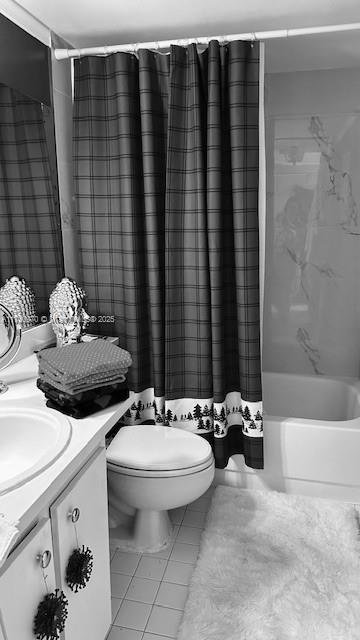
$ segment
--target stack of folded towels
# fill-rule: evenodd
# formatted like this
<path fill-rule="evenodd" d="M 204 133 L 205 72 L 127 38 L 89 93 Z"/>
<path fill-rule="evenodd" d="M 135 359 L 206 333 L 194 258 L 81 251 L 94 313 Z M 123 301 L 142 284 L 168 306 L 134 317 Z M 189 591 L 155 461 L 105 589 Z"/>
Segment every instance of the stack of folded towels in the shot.
<path fill-rule="evenodd" d="M 128 397 L 129 393 L 126 378 L 127 372 L 132 363 L 131 356 L 127 351 L 100 338 L 90 342 L 82 342 L 61 347 L 48 348 L 37 353 L 39 365 L 39 377 L 36 384 L 44 393 L 47 399 L 46 405 L 63 413 L 76 418 L 81 418 L 121 401 Z"/>

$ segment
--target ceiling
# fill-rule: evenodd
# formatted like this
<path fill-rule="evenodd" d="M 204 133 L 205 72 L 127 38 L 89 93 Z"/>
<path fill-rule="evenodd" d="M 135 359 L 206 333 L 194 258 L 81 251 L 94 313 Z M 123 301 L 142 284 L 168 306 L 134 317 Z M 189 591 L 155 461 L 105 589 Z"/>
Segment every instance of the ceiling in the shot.
<path fill-rule="evenodd" d="M 157 40 L 226 34 L 360 22 L 360 0 L 303 0 L 297 2 L 286 0 L 252 0 L 245 3 L 237 0 L 36 0 L 11 0 L 22 7 L 52 30 L 77 48 Z M 360 66 L 360 31 L 355 32 L 274 40 L 268 40 L 266 44 L 266 60 L 267 70 L 282 71 L 298 69 Z"/>

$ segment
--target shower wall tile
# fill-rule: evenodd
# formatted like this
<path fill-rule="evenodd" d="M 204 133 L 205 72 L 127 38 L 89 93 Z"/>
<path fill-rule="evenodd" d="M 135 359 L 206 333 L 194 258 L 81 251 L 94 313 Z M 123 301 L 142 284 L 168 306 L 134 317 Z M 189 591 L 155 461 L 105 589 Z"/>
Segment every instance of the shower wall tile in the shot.
<path fill-rule="evenodd" d="M 358 178 L 360 167 L 359 69 L 348 70 L 269 74 L 266 79 L 267 216 L 266 233 L 266 258 L 263 345 L 263 362 L 265 370 L 321 375 L 359 376 L 360 350 L 360 182 Z"/>

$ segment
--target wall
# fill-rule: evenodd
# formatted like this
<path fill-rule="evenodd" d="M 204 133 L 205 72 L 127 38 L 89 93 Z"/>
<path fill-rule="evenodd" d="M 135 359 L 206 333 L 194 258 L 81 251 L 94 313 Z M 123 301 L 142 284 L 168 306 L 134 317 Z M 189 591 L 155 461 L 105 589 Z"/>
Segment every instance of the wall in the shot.
<path fill-rule="evenodd" d="M 336 70 L 270 74 L 266 75 L 266 118 L 267 184 L 266 261 L 263 342 L 263 370 L 321 375 L 359 376 L 360 344 L 360 182 L 358 178 L 360 171 L 360 69 Z"/>

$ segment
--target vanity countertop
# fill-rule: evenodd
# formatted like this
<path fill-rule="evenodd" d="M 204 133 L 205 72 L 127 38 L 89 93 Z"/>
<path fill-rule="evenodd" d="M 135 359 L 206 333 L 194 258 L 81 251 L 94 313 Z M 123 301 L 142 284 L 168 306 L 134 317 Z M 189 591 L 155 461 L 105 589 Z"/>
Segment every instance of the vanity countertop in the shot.
<path fill-rule="evenodd" d="M 18 521 L 19 537 L 34 521 L 68 483 L 97 447 L 104 443 L 105 435 L 126 411 L 133 401 L 133 393 L 128 399 L 82 419 L 67 418 L 71 422 L 72 432 L 70 441 L 66 448 L 52 464 L 38 475 L 16 488 L 8 491 L 0 496 L 0 513 L 4 513 L 8 520 Z M 37 388 L 36 383 L 38 364 L 36 356 L 31 355 L 0 372 L 0 379 L 5 381 L 9 386 L 9 390 L 4 394 L 0 396 L 0 408 L 8 406 L 16 406 L 20 408 L 41 408 L 47 411 L 57 413 L 51 409 L 46 408 L 46 399 L 43 393 Z"/>

